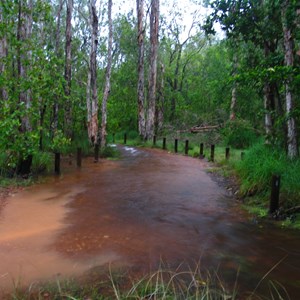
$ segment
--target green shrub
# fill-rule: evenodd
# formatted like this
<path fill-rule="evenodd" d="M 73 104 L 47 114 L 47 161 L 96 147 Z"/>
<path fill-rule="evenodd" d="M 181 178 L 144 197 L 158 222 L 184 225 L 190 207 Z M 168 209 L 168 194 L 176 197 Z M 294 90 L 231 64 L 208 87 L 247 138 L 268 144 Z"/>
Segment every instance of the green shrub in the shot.
<path fill-rule="evenodd" d="M 224 141 L 227 145 L 231 146 L 238 149 L 243 149 L 247 148 L 252 145 L 257 141 L 257 137 L 254 129 L 251 125 L 249 121 L 244 120 L 240 119 L 235 119 L 237 120 L 232 120 L 227 122 L 221 133 L 222 133 Z"/>
<path fill-rule="evenodd" d="M 48 152 L 40 152 L 33 156 L 32 167 L 32 172 L 35 174 L 37 174 L 48 171 L 51 169 L 53 158 L 53 154 Z"/>
<path fill-rule="evenodd" d="M 106 146 L 105 148 L 101 149 L 100 154 L 101 157 L 104 158 L 117 158 L 121 155 L 120 154 L 116 147 Z"/>
<path fill-rule="evenodd" d="M 255 145 L 247 151 L 243 160 L 237 162 L 235 166 L 238 174 L 241 179 L 241 192 L 245 195 L 252 195 L 260 193 L 270 193 L 270 187 L 272 175 L 275 174 L 281 175 L 281 203 L 287 208 L 299 205 L 300 201 L 300 160 L 290 161 L 283 150 L 279 150 L 271 146 L 260 143 Z"/>

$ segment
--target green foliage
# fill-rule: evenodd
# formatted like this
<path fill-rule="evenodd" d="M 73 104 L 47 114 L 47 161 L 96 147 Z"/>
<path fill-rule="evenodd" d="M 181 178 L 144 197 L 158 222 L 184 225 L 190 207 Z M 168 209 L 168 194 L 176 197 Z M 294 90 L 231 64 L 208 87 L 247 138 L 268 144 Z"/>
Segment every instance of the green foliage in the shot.
<path fill-rule="evenodd" d="M 241 179 L 241 193 L 244 195 L 249 195 L 260 194 L 263 198 L 266 193 L 269 194 L 270 192 L 271 179 L 273 174 L 281 175 L 281 199 L 282 205 L 286 208 L 290 208 L 299 205 L 300 193 L 300 175 L 299 171 L 300 167 L 300 160 L 293 161 L 289 160 L 284 152 L 268 145 L 260 144 L 256 144 L 246 152 L 244 159 L 236 163 L 235 167 L 239 176 Z"/>
<path fill-rule="evenodd" d="M 101 148 L 100 155 L 103 158 L 108 158 L 112 159 L 114 158 L 118 158 L 120 157 L 120 153 L 117 149 L 116 147 L 108 146 L 107 146 L 102 149 Z"/>
<path fill-rule="evenodd" d="M 253 144 L 257 141 L 257 137 L 254 130 L 249 121 L 244 120 L 240 119 L 234 119 L 236 120 L 231 120 L 226 123 L 224 128 L 222 130 L 222 134 L 224 139 L 224 143 L 227 145 L 231 146 L 238 149 L 243 149 L 247 148 Z"/>
<path fill-rule="evenodd" d="M 32 172 L 35 174 L 40 174 L 40 173 L 49 171 L 51 169 L 53 162 L 53 154 L 48 152 L 38 152 L 37 154 L 33 156 L 32 167 Z"/>
<path fill-rule="evenodd" d="M 51 146 L 52 147 L 50 147 L 53 152 L 66 153 L 68 152 L 69 147 L 71 144 L 71 139 L 66 137 L 62 131 L 61 130 L 57 130 L 55 133 Z"/>

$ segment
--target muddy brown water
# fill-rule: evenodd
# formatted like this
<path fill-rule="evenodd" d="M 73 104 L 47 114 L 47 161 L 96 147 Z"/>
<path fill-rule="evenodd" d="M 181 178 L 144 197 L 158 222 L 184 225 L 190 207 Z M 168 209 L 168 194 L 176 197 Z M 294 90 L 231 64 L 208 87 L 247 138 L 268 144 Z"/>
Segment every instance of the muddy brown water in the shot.
<path fill-rule="evenodd" d="M 202 161 L 157 150 L 134 149 L 129 147 L 121 147 L 122 159 L 117 161 L 102 161 L 95 165 L 90 158 L 85 159 L 82 168 L 78 169 L 74 166 L 65 166 L 63 175 L 59 177 L 50 177 L 43 183 L 28 188 L 10 198 L 0 217 L 0 285 L 2 292 L 12 289 L 14 285 L 27 285 L 37 281 L 68 277 L 75 277 L 109 264 L 138 271 L 156 270 L 162 262 L 170 268 L 176 269 L 179 265 L 194 268 L 197 264 L 212 274 L 217 272 L 220 279 L 232 286 L 237 282 L 240 291 L 253 291 L 260 281 L 258 292 L 267 293 L 271 281 L 280 283 L 288 292 L 292 300 L 300 298 L 300 245 L 299 232 L 276 228 L 271 225 L 253 223 L 250 217 L 240 209 L 237 201 L 228 196 L 226 190 L 218 185 L 205 170 L 210 166 Z"/>

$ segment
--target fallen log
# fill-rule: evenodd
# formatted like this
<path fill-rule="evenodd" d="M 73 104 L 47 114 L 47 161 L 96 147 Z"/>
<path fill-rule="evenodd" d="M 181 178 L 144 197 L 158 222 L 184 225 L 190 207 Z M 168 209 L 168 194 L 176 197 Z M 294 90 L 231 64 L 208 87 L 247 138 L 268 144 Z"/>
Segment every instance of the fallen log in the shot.
<path fill-rule="evenodd" d="M 203 132 L 215 130 L 220 128 L 220 125 L 214 125 L 212 126 L 195 126 L 190 129 L 190 132 L 193 133 Z"/>

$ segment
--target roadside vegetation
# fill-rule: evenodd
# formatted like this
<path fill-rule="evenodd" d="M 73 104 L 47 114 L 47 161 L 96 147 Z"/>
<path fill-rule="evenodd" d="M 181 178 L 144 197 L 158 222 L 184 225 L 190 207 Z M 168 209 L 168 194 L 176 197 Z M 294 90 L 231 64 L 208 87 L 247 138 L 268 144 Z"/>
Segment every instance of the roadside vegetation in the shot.
<path fill-rule="evenodd" d="M 150 273 L 140 278 L 131 278 L 129 274 L 125 272 L 108 270 L 107 274 L 103 273 L 98 279 L 91 282 L 80 282 L 76 280 L 58 280 L 47 283 L 34 283 L 27 288 L 23 288 L 16 286 L 13 292 L 4 296 L 4 300 L 77 300 L 101 300 L 108 299 L 112 300 L 139 299 L 155 299 L 159 300 L 178 299 L 203 300 L 228 300 L 243 299 L 248 300 L 255 299 L 259 300 L 268 299 L 290 299 L 283 286 L 275 282 L 268 282 L 268 292 L 263 293 L 259 292 L 261 285 L 265 285 L 264 278 L 258 282 L 256 287 L 251 291 L 240 290 L 238 279 L 229 286 L 224 283 L 217 272 L 210 273 L 205 271 L 205 274 L 198 265 L 194 270 L 189 269 L 185 271 L 179 270 L 171 271 L 160 267 L 156 272 Z"/>

